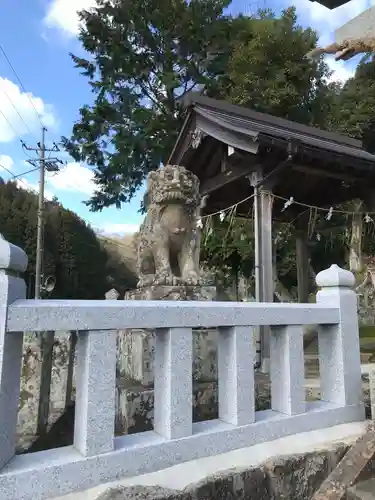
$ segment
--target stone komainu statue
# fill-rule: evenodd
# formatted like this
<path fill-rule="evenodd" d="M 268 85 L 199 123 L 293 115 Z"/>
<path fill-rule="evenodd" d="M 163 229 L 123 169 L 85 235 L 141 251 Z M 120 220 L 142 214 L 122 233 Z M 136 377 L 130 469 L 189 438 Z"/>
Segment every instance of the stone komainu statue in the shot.
<path fill-rule="evenodd" d="M 134 239 L 137 253 L 137 271 L 139 279 L 138 288 L 153 285 L 199 285 L 199 277 L 200 230 L 198 226 L 200 211 L 199 179 L 191 172 L 180 166 L 168 165 L 148 174 L 147 191 L 145 197 L 145 203 L 147 214 L 144 221 Z"/>

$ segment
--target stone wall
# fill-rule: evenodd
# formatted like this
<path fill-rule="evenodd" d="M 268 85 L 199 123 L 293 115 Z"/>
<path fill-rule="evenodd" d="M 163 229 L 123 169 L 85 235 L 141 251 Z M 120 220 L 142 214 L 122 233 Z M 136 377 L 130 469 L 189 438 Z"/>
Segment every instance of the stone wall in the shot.
<path fill-rule="evenodd" d="M 41 356 L 39 336 L 35 334 L 27 333 L 24 339 L 23 360 L 21 378 L 21 388 L 17 427 L 18 443 L 18 453 L 28 448 L 35 440 L 37 429 L 38 410 L 40 390 L 41 370 Z M 49 417 L 49 428 L 62 415 L 65 409 L 67 383 L 68 375 L 68 361 L 70 345 L 70 334 L 65 332 L 57 332 L 53 349 L 53 363 L 50 404 Z"/>
<path fill-rule="evenodd" d="M 155 333 L 142 330 L 119 331 L 117 346 L 118 350 L 117 381 L 117 405 L 116 430 L 118 434 L 150 429 L 152 425 L 154 400 L 153 389 L 154 376 L 153 367 L 155 343 Z M 193 381 L 194 385 L 193 406 L 194 420 L 201 420 L 215 417 L 217 412 L 217 330 L 196 329 L 194 333 L 193 339 Z"/>
<path fill-rule="evenodd" d="M 152 427 L 154 398 L 153 391 L 153 363 L 155 338 L 153 333 L 142 330 L 119 331 L 117 347 L 116 430 L 117 435 L 138 431 L 147 430 Z M 193 367 L 194 387 L 193 410 L 194 421 L 215 417 L 217 412 L 217 330 L 195 330 L 194 339 L 194 358 Z M 25 334 L 21 386 L 21 393 L 18 420 L 18 452 L 26 450 L 36 439 L 41 371 L 41 358 L 39 338 L 34 334 Z M 49 423 L 49 429 L 65 411 L 68 373 L 68 363 L 70 344 L 70 334 L 66 332 L 58 332 L 55 337 L 55 343 L 53 349 L 53 363 Z M 74 376 L 73 378 L 73 397 L 74 395 Z"/>
<path fill-rule="evenodd" d="M 118 434 L 144 431 L 152 428 L 154 400 L 153 387 L 154 377 L 153 366 L 155 343 L 155 337 L 153 331 L 134 330 L 120 331 L 118 336 L 117 395 L 116 430 Z M 193 421 L 199 421 L 217 417 L 218 405 L 217 340 L 218 332 L 214 329 L 194 329 L 193 341 Z M 268 377 L 256 374 L 256 401 L 257 409 L 268 409 L 270 400 L 270 390 Z M 256 345 L 256 337 L 254 333 L 254 354 Z M 248 369 L 252 369 L 251 362 Z"/>

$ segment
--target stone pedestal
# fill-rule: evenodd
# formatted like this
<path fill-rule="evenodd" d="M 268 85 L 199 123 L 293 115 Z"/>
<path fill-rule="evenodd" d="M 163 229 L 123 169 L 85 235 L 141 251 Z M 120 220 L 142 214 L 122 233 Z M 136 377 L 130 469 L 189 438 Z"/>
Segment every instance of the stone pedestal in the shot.
<path fill-rule="evenodd" d="M 118 377 L 117 412 L 116 425 L 117 433 L 122 433 L 150 429 L 153 417 L 153 396 L 155 332 L 140 329 L 120 330 L 118 336 L 118 360 L 117 373 Z M 199 419 L 203 417 L 214 417 L 217 405 L 217 329 L 198 329 L 194 330 L 193 351 L 194 415 Z M 156 286 L 133 290 L 126 293 L 124 300 L 216 300 L 216 286 L 178 286 Z"/>
<path fill-rule="evenodd" d="M 162 286 L 153 286 L 134 290 L 126 292 L 125 296 L 125 300 L 172 300 L 176 301 L 183 300 L 193 300 L 197 301 L 204 300 L 216 300 L 216 287 L 212 286 L 185 286 L 181 285 L 171 286 Z"/>
<path fill-rule="evenodd" d="M 134 329 L 120 331 L 118 337 L 119 360 L 118 363 L 118 376 L 131 380 L 145 387 L 152 387 L 154 378 L 153 369 L 155 334 L 152 330 Z M 203 287 L 195 286 L 155 286 L 142 289 L 138 289 L 130 291 L 125 294 L 125 300 L 216 300 L 216 287 L 210 286 Z M 195 349 L 193 373 L 200 374 L 199 378 L 210 379 L 211 364 L 210 360 L 205 359 L 214 347 L 213 342 L 208 335 L 208 330 L 196 330 L 194 337 L 194 345 Z"/>

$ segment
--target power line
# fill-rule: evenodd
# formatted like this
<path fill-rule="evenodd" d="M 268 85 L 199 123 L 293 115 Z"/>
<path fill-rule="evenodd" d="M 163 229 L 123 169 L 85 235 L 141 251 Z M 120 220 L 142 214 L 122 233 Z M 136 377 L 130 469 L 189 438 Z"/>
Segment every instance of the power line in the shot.
<path fill-rule="evenodd" d="M 16 136 L 18 136 L 19 135 L 17 131 L 16 131 L 14 127 L 9 120 L 2 110 L 0 108 L 0 113 L 3 117 L 7 123 L 8 125 L 15 135 Z"/>
<path fill-rule="evenodd" d="M 15 69 L 6 53 L 4 48 L 3 47 L 0 42 L 0 50 L 11 69 L 17 80 L 21 88 L 28 98 L 29 101 L 35 112 L 42 127 L 43 128 L 45 128 L 40 115 L 35 106 L 32 99 L 31 99 L 30 95 L 26 90 L 22 82 Z"/>
<path fill-rule="evenodd" d="M 2 89 L 2 91 L 7 98 L 9 102 L 18 115 L 20 119 L 23 123 L 30 134 L 32 134 L 32 133 L 29 127 L 22 116 L 13 102 L 9 95 L 5 90 L 6 89 Z M 3 115 L 4 117 L 4 113 L 2 113 Z"/>
<path fill-rule="evenodd" d="M 4 170 L 10 174 L 12 179 L 15 180 L 17 180 L 22 183 L 28 188 L 30 188 L 23 179 L 19 178 L 21 177 L 28 174 L 33 172 L 39 169 L 39 167 L 37 167 L 21 173 L 21 174 L 16 175 L 9 169 L 2 164 L 0 164 L 0 168 L 4 169 Z M 36 190 L 33 191 L 37 192 Z"/>
<path fill-rule="evenodd" d="M 1 164 L 0 163 L 0 167 L 4 169 L 6 171 L 13 177 L 15 177 L 13 173 L 8 168 Z"/>

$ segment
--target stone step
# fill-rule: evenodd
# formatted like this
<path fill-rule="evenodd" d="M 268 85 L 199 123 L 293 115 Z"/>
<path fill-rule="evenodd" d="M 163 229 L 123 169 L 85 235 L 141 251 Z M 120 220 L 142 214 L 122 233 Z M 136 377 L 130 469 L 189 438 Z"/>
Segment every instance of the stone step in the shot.
<path fill-rule="evenodd" d="M 347 500 L 375 500 L 375 478 L 371 478 L 373 479 L 368 480 L 348 489 L 346 496 Z"/>

